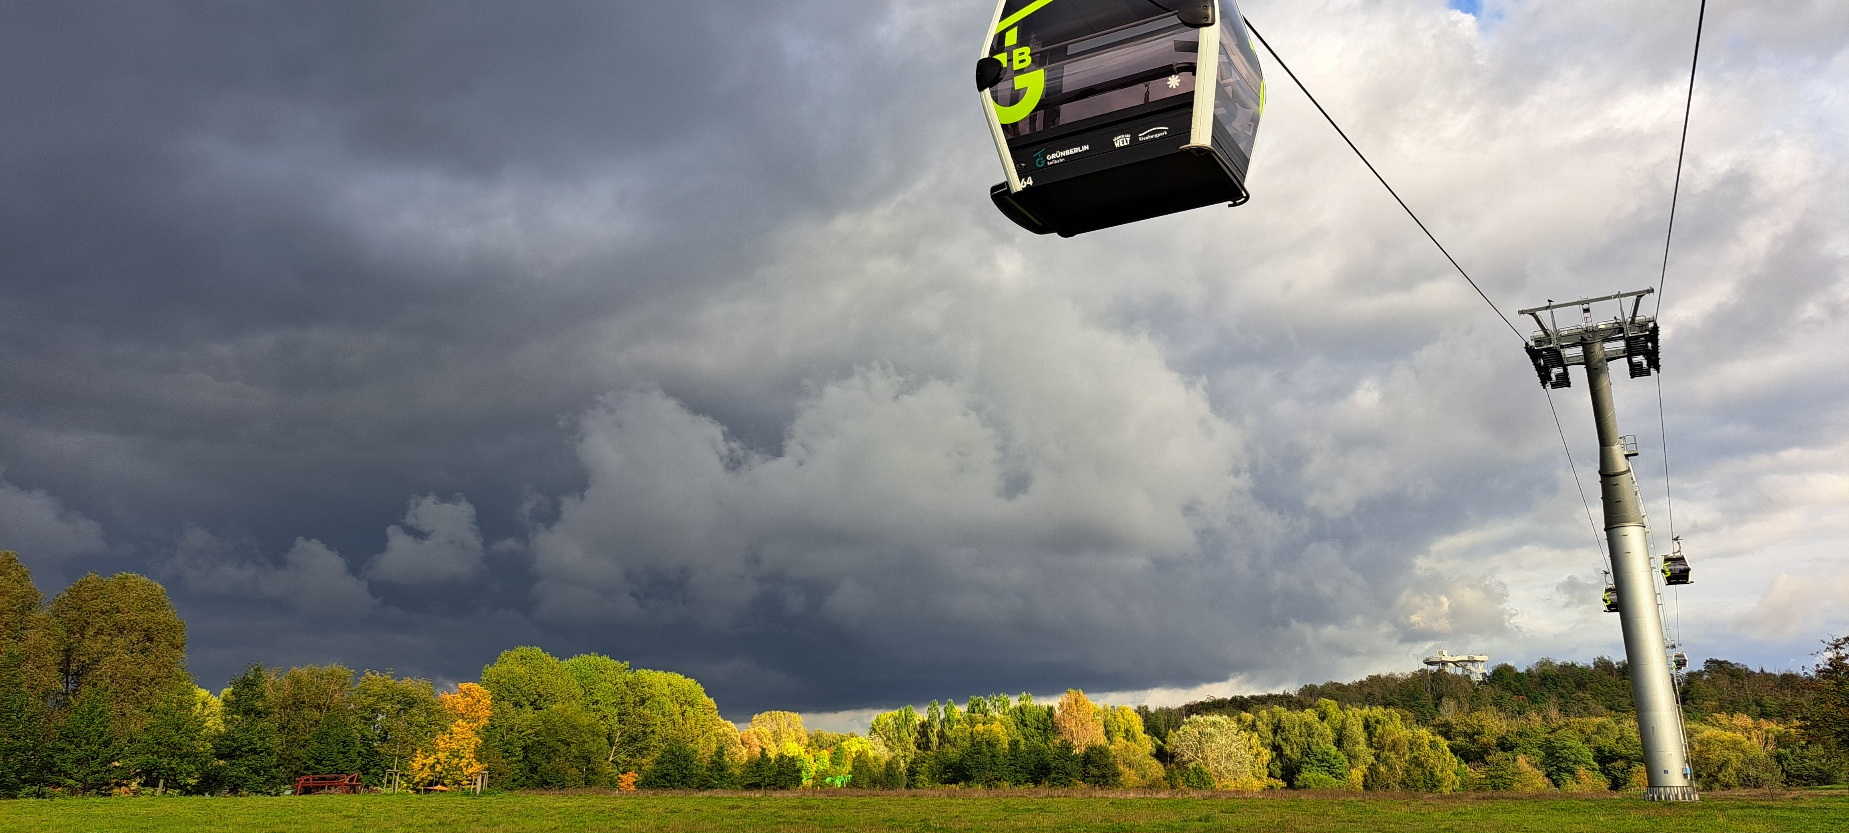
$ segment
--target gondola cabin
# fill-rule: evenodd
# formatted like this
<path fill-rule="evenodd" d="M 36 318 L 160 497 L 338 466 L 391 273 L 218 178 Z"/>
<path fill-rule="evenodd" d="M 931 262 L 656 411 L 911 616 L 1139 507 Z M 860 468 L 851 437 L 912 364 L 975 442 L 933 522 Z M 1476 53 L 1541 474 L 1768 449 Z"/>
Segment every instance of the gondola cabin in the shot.
<path fill-rule="evenodd" d="M 1032 232 L 1065 237 L 1218 203 L 1238 205 L 1249 199 L 1244 185 L 1264 100 L 1264 83 L 1248 32 L 1233 0 L 1000 0 L 977 69 L 977 83 L 1007 180 L 991 188 L 992 200 L 1005 216 Z"/>
<path fill-rule="evenodd" d="M 1682 551 L 1682 540 L 1679 536 L 1673 539 L 1673 553 L 1664 557 L 1661 570 L 1666 584 L 1673 586 L 1687 585 L 1692 583 L 1692 572 L 1688 562 Z"/>

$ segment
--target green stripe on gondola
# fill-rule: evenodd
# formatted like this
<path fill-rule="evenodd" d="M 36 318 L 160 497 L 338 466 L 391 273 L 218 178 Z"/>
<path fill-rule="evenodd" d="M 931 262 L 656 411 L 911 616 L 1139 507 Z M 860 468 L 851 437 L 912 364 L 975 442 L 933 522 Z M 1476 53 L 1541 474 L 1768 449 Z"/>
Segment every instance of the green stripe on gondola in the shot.
<path fill-rule="evenodd" d="M 1001 21 L 994 31 L 996 35 L 1012 27 L 1031 14 L 1054 1 L 1052 0 L 1037 0 L 1032 4 Z"/>

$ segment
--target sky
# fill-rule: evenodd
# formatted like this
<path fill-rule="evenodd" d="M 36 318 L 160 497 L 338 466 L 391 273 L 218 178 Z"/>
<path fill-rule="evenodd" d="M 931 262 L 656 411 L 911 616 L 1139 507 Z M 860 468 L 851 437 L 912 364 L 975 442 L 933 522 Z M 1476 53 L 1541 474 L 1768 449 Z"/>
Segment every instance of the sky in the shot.
<path fill-rule="evenodd" d="M 985 192 L 1002 174 L 970 80 L 991 0 L 221 3 L 0 1 L 0 548 L 16 549 L 48 595 L 87 572 L 137 571 L 163 582 L 188 625 L 190 670 L 214 690 L 248 664 L 334 663 L 461 682 L 516 644 L 605 655 L 698 678 L 730 718 L 787 708 L 829 719 L 938 698 L 1080 688 L 1126 702 L 1171 702 L 1413 669 L 1438 647 L 1515 663 L 1621 654 L 1617 619 L 1599 612 L 1601 557 L 1580 489 L 1596 498 L 1595 445 L 1583 380 L 1553 396 L 1575 470 L 1516 334 L 1474 293 L 1262 51 L 1269 92 L 1243 207 L 1209 208 L 1068 239 L 1028 235 L 995 213 Z M 1615 383 L 1622 430 L 1633 435 L 1657 551 L 1678 534 L 1697 582 L 1664 596 L 1672 632 L 1691 656 L 1798 669 L 1849 613 L 1849 8 L 1829 0 L 1709 3 L 1668 268 L 1662 261 L 1698 4 L 1685 0 L 1251 0 L 1241 8 L 1503 312 L 1659 284 L 1663 375 Z"/>

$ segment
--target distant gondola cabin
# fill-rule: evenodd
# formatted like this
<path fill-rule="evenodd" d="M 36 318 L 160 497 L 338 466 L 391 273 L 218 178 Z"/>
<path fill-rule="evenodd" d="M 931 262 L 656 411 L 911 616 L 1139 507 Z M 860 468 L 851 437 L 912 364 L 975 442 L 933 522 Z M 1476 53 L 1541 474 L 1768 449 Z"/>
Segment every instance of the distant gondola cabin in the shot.
<path fill-rule="evenodd" d="M 1238 205 L 1249 199 L 1244 186 L 1264 101 L 1264 83 L 1250 37 L 1233 0 L 1000 0 L 977 69 L 977 83 L 1007 178 L 991 190 L 991 198 L 1004 215 L 1030 231 L 1069 236 L 1218 203 Z"/>

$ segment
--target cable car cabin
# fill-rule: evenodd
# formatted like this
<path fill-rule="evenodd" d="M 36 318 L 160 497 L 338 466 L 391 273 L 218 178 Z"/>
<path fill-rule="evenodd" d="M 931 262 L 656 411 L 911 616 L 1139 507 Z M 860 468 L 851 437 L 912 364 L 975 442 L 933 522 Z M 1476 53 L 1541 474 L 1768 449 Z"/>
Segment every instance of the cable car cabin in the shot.
<path fill-rule="evenodd" d="M 976 80 L 1007 179 L 991 189 L 992 200 L 1005 216 L 1032 232 L 1065 237 L 1218 203 L 1238 205 L 1249 199 L 1244 184 L 1264 100 L 1264 84 L 1251 40 L 1233 0 L 999 0 Z"/>
<path fill-rule="evenodd" d="M 1611 586 L 1607 586 L 1602 597 L 1605 612 L 1612 613 L 1616 613 L 1620 612 L 1619 604 L 1615 587 Z"/>
<path fill-rule="evenodd" d="M 1691 570 L 1685 556 L 1678 553 L 1670 556 L 1664 556 L 1662 571 L 1666 585 L 1687 585 L 1692 583 Z"/>

